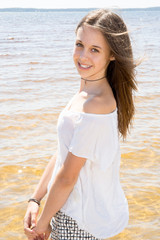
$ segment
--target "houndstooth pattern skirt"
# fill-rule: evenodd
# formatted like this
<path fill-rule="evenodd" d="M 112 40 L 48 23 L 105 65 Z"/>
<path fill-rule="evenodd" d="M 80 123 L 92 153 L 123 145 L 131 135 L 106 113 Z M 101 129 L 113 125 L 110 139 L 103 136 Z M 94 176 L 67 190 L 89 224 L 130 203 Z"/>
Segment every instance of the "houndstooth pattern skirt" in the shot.
<path fill-rule="evenodd" d="M 75 220 L 74 220 L 70 217 L 64 214 L 64 213 L 60 211 L 59 210 L 51 221 L 52 232 L 51 233 L 51 239 L 56 240 L 94 240 L 102 240 L 97 238 L 96 238 L 89 233 L 79 228 Z"/>

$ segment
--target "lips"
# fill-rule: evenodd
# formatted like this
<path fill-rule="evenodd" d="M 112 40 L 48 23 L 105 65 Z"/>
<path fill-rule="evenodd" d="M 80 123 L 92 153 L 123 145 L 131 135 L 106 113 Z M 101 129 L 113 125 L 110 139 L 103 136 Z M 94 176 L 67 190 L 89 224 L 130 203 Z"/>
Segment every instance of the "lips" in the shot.
<path fill-rule="evenodd" d="M 80 69 L 88 70 L 89 69 L 93 66 L 85 64 L 83 64 L 78 62 L 78 65 Z"/>

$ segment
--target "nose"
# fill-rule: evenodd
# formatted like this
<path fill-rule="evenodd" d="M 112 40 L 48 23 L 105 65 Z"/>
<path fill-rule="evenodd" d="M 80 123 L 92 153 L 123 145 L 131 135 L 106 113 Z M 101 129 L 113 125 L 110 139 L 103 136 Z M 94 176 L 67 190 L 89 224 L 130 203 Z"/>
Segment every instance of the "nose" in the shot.
<path fill-rule="evenodd" d="M 88 56 L 89 57 L 87 52 L 84 48 L 80 53 L 80 57 L 79 55 L 81 61 L 82 60 L 85 61 L 83 60 L 88 60 Z"/>

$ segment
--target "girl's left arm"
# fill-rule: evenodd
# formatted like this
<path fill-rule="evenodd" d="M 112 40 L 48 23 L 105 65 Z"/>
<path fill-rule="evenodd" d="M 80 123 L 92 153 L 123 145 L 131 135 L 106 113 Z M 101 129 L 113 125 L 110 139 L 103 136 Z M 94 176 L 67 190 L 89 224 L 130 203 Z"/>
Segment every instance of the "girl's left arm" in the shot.
<path fill-rule="evenodd" d="M 85 163 L 86 162 L 86 158 L 77 157 L 70 152 L 69 151 L 66 159 L 63 165 L 59 171 L 53 183 L 49 193 L 42 212 L 35 228 L 33 229 L 39 234 L 40 234 L 48 232 L 48 227 L 50 223 L 51 218 L 58 212 L 65 203 L 69 196 L 76 182 L 79 175 L 81 169 Z"/>

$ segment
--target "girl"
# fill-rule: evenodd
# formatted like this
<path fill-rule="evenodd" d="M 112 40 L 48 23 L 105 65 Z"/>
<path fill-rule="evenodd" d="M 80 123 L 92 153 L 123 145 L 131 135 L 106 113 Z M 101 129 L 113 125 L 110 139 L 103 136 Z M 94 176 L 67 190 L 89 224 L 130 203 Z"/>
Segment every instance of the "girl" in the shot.
<path fill-rule="evenodd" d="M 29 201 L 28 208 L 24 220 L 24 230 L 29 240 L 38 239 L 48 239 L 51 231 L 51 238 L 56 240 L 87 239 L 104 239 L 109 238 L 118 234 L 127 226 L 129 217 L 127 201 L 119 181 L 120 153 L 119 139 L 120 135 L 125 138 L 134 114 L 133 91 L 136 90 L 136 84 L 134 72 L 135 64 L 134 64 L 131 45 L 126 26 L 121 18 L 116 14 L 105 9 L 102 9 L 91 12 L 81 20 L 76 29 L 76 40 L 73 57 L 76 67 L 81 78 L 80 88 L 59 116 L 57 125 L 58 135 L 58 148 L 57 153 L 50 161 L 44 173 L 36 190 Z M 43 210 L 37 222 L 36 220 L 40 201 L 48 191 L 48 196 Z"/>

